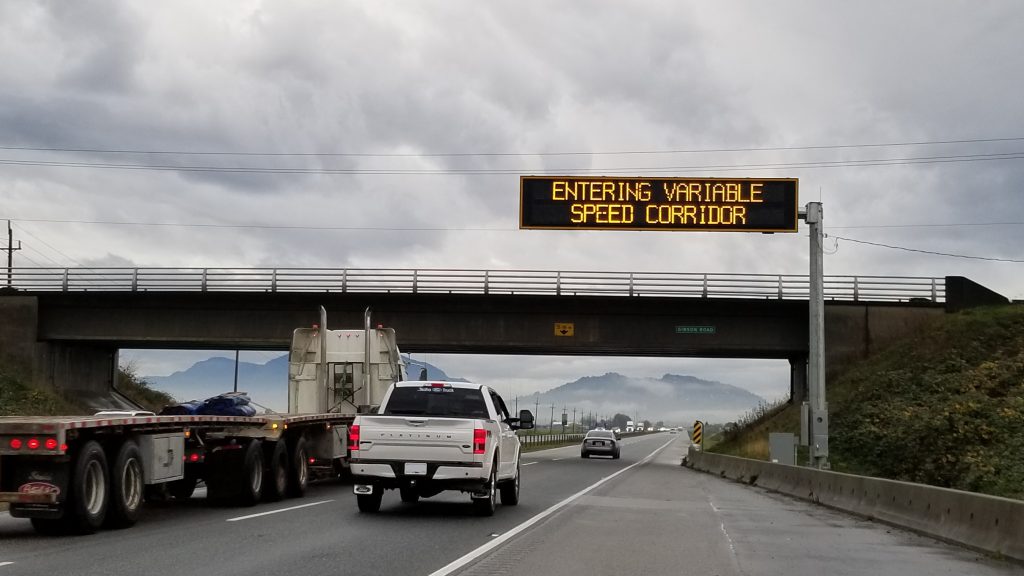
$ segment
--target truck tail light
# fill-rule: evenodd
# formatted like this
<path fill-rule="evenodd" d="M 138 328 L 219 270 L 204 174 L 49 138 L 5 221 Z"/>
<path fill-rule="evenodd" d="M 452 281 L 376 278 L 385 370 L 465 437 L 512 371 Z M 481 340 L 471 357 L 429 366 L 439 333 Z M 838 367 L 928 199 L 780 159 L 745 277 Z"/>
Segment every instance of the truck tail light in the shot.
<path fill-rule="evenodd" d="M 474 430 L 473 443 L 473 454 L 485 454 L 486 448 L 486 437 L 487 433 L 485 429 L 479 428 Z"/>
<path fill-rule="evenodd" d="M 39 440 L 36 438 L 30 438 L 27 442 L 27 447 L 31 450 L 35 450 L 39 448 L 40 444 Z"/>
<path fill-rule="evenodd" d="M 348 440 L 348 447 L 350 451 L 358 451 L 360 442 L 360 425 L 353 425 L 349 427 Z"/>
<path fill-rule="evenodd" d="M 22 448 L 23 444 L 22 440 L 19 438 L 12 438 L 9 443 L 10 448 L 14 450 L 19 450 Z"/>
<path fill-rule="evenodd" d="M 56 438 L 48 438 L 44 440 L 44 445 L 47 450 L 55 450 L 58 445 Z"/>

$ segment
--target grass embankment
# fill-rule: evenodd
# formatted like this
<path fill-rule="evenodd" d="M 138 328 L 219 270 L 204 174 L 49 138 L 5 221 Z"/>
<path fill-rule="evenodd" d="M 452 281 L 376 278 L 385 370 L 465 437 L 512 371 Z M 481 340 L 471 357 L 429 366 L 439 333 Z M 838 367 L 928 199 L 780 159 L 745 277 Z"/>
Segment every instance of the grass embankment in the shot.
<path fill-rule="evenodd" d="M 23 379 L 0 371 L 0 416 L 34 416 L 79 415 L 91 414 L 93 411 L 75 402 L 73 398 L 67 398 L 56 392 L 26 384 Z M 164 392 L 152 389 L 147 382 L 129 370 L 122 370 L 119 378 L 118 391 L 146 409 L 157 412 L 167 405 L 174 403 L 174 399 Z"/>
<path fill-rule="evenodd" d="M 830 459 L 834 470 L 1024 499 L 1024 305 L 982 308 L 944 316 L 929 327 L 854 366 L 850 371 L 828 383 L 827 395 L 830 411 Z M 799 406 L 787 406 L 776 414 L 760 419 L 714 447 L 713 451 L 766 460 L 768 431 L 799 433 Z"/>
<path fill-rule="evenodd" d="M 65 399 L 55 392 L 34 387 L 26 384 L 20 379 L 0 371 L 0 416 L 37 416 L 60 415 L 74 415 L 84 413 L 82 408 Z"/>
<path fill-rule="evenodd" d="M 137 375 L 133 366 L 127 366 L 120 369 L 117 391 L 130 399 L 145 409 L 158 413 L 166 406 L 176 404 L 175 399 L 170 395 L 162 391 L 151 388 L 149 382 Z"/>

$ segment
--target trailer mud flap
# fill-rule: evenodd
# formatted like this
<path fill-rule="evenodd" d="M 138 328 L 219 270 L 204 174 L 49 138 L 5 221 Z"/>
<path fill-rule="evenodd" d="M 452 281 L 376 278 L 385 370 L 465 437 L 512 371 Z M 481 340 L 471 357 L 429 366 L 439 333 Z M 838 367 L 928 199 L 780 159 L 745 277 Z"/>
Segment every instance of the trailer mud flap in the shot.
<path fill-rule="evenodd" d="M 22 459 L 6 459 L 5 465 L 14 467 L 6 475 L 5 487 L 13 488 L 17 495 L 10 505 L 10 516 L 22 518 L 60 518 L 62 511 L 62 506 L 68 492 L 68 464 L 64 462 L 53 462 L 48 460 Z"/>

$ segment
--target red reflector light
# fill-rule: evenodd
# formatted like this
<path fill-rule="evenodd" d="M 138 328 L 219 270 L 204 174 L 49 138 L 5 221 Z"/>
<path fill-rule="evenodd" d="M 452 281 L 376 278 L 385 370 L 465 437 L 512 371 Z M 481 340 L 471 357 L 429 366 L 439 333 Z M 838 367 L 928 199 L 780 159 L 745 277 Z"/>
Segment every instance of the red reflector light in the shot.
<path fill-rule="evenodd" d="M 60 450 L 66 452 L 68 449 L 68 445 L 66 444 L 61 444 L 60 446 Z"/>
<path fill-rule="evenodd" d="M 473 454 L 484 454 L 486 450 L 486 437 L 487 433 L 485 429 L 478 428 L 474 430 L 473 445 Z"/>
<path fill-rule="evenodd" d="M 15 450 L 19 450 L 22 448 L 23 444 L 22 440 L 18 438 L 12 438 L 9 443 L 10 448 Z"/>
<path fill-rule="evenodd" d="M 433 388 L 444 388 L 446 384 L 442 383 L 432 383 L 431 386 Z"/>
<path fill-rule="evenodd" d="M 348 447 L 350 451 L 355 451 L 359 450 L 360 438 L 360 425 L 353 425 L 349 427 L 348 440 Z"/>
<path fill-rule="evenodd" d="M 198 462 L 200 458 L 199 454 L 194 452 L 189 455 L 189 461 L 192 462 Z"/>
<path fill-rule="evenodd" d="M 308 458 L 309 464 L 314 464 L 315 462 L 315 458 Z"/>
<path fill-rule="evenodd" d="M 27 441 L 27 447 L 32 450 L 38 449 L 40 445 L 40 441 L 36 438 L 32 438 Z"/>
<path fill-rule="evenodd" d="M 58 444 L 55 438 L 47 438 L 44 443 L 45 448 L 48 450 L 55 450 Z"/>

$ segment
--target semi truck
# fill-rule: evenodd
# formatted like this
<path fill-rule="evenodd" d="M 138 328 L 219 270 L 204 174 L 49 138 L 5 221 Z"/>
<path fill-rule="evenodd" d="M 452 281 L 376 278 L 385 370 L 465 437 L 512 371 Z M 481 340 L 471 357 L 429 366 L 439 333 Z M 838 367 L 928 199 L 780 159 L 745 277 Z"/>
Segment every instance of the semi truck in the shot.
<path fill-rule="evenodd" d="M 102 528 L 124 528 L 135 524 L 146 501 L 190 498 L 200 481 L 204 482 L 209 500 L 241 506 L 302 496 L 312 475 L 345 473 L 349 467 L 348 429 L 357 414 L 373 412 L 391 384 L 408 379 L 393 328 L 371 327 L 370 308 L 365 311 L 363 330 L 328 330 L 326 310 L 321 306 L 319 324 L 293 331 L 289 353 L 288 412 L 240 416 L 198 415 L 156 415 L 151 413 L 105 411 L 92 416 L 0 417 L 0 502 L 8 502 L 10 516 L 29 519 L 37 532 L 48 534 L 90 534 Z"/>

